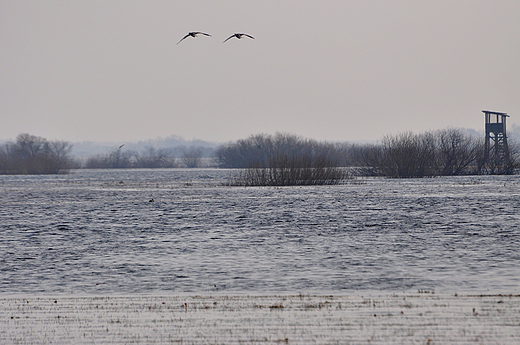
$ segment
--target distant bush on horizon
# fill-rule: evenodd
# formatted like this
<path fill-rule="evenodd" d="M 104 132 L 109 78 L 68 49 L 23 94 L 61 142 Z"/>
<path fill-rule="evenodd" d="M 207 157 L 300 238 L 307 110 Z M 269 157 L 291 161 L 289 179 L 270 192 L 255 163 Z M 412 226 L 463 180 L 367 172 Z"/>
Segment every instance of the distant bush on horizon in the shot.
<path fill-rule="evenodd" d="M 380 145 L 374 146 L 371 150 L 367 150 L 365 158 L 367 168 L 366 173 L 372 175 L 400 178 L 469 175 L 490 174 L 513 174 L 518 167 L 518 148 L 514 141 L 509 142 L 509 154 L 502 157 L 496 157 L 485 152 L 484 139 L 466 134 L 461 129 L 445 129 L 417 134 L 410 132 L 405 132 L 395 135 L 384 136 Z"/>
<path fill-rule="evenodd" d="M 74 156 L 85 161 L 89 158 L 99 155 L 105 154 L 113 149 L 118 147 L 122 144 L 124 144 L 124 151 L 141 152 L 146 150 L 151 147 L 157 150 L 163 149 L 167 149 L 174 158 L 181 158 L 185 150 L 194 147 L 202 148 L 203 158 L 208 158 L 213 156 L 214 149 L 218 146 L 218 144 L 204 141 L 202 140 L 185 140 L 176 136 L 171 136 L 166 138 L 162 138 L 132 142 L 122 142 L 118 143 L 112 142 L 89 142 L 91 141 L 76 142 L 71 153 Z"/>
<path fill-rule="evenodd" d="M 202 147 L 187 147 L 165 148 L 157 149 L 153 147 L 145 147 L 142 151 L 124 150 L 122 149 L 124 145 L 113 149 L 106 154 L 99 154 L 89 157 L 84 164 L 84 168 L 89 169 L 114 169 L 137 168 L 176 168 L 180 167 L 193 168 L 198 168 L 207 165 L 209 158 L 204 158 L 204 154 L 207 149 Z M 183 153 L 179 159 L 174 156 L 179 155 L 179 149 Z"/>
<path fill-rule="evenodd" d="M 484 138 L 480 138 L 463 129 L 455 129 L 451 128 L 417 134 L 410 132 L 405 132 L 395 135 L 386 135 L 378 144 L 336 144 L 306 139 L 294 135 L 280 134 L 273 135 L 260 134 L 219 146 L 215 152 L 215 158 L 219 167 L 246 169 L 232 179 L 234 184 L 267 185 L 309 184 L 309 180 L 301 176 L 306 168 L 326 166 L 330 172 L 333 167 L 351 167 L 358 175 L 400 178 L 487 174 L 513 174 L 519 169 L 520 149 L 513 139 L 509 140 L 509 155 L 497 158 L 491 154 L 485 152 Z M 324 160 L 328 162 L 323 165 L 316 163 Z"/>
<path fill-rule="evenodd" d="M 16 142 L 7 142 L 0 146 L 0 174 L 55 174 L 68 173 L 69 169 L 73 168 L 77 163 L 69 156 L 73 145 L 65 141 L 49 141 L 43 138 L 24 133 L 17 136 Z"/>
<path fill-rule="evenodd" d="M 221 146 L 216 151 L 216 158 L 221 167 L 232 168 L 246 168 L 230 179 L 229 184 L 234 185 L 257 186 L 317 185 L 325 185 L 338 184 L 349 176 L 346 169 L 341 168 L 341 148 L 333 144 L 306 139 L 294 135 L 277 133 L 273 136 L 264 134 L 255 135 L 243 140 Z"/>
<path fill-rule="evenodd" d="M 84 166 L 87 169 L 114 169 L 137 168 L 167 168 L 176 167 L 175 158 L 171 157 L 170 152 L 165 149 L 156 149 L 152 147 L 148 147 L 140 153 L 133 151 L 122 151 L 123 144 L 117 148 L 113 149 L 108 154 L 99 154 L 88 158 Z"/>

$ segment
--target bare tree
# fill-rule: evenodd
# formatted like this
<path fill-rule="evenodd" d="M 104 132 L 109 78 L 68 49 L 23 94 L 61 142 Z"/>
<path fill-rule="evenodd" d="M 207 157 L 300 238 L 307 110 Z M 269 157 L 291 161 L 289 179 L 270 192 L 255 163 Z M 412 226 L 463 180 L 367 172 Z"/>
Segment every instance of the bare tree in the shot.
<path fill-rule="evenodd" d="M 50 142 L 43 138 L 24 133 L 17 136 L 15 143 L 6 143 L 0 151 L 0 173 L 7 174 L 51 174 L 64 173 L 68 171 L 72 165 L 72 159 L 68 156 L 73 146 L 66 141 L 52 141 Z"/>
<path fill-rule="evenodd" d="M 152 147 L 146 147 L 140 154 L 136 152 L 134 153 L 135 161 L 135 166 L 142 168 L 169 168 L 175 166 L 175 158 L 171 157 L 168 149 L 156 149 Z"/>
<path fill-rule="evenodd" d="M 47 144 L 47 148 L 50 155 L 53 159 L 55 163 L 58 170 L 68 169 L 73 163 L 70 157 L 70 153 L 73 147 L 73 145 L 65 141 L 52 141 Z"/>
<path fill-rule="evenodd" d="M 293 135 L 278 133 L 274 136 L 262 135 L 256 135 L 244 140 L 239 141 L 235 144 L 229 144 L 217 150 L 219 158 L 224 165 L 242 164 L 241 168 L 245 168 L 232 178 L 230 184 L 235 185 L 260 186 L 271 185 L 281 186 L 294 185 L 313 185 L 336 184 L 348 177 L 347 170 L 339 167 L 341 159 L 341 150 L 335 145 L 301 138 Z M 223 161 L 228 158 L 231 161 Z"/>
<path fill-rule="evenodd" d="M 203 153 L 202 149 L 199 147 L 191 147 L 184 150 L 181 160 L 184 165 L 188 168 L 196 168 L 201 166 L 202 159 Z"/>
<path fill-rule="evenodd" d="M 416 134 L 409 132 L 402 133 L 394 136 L 387 136 L 383 138 L 381 145 L 375 147 L 367 152 L 366 157 L 367 164 L 371 171 L 379 175 L 394 177 L 409 177 L 444 176 L 484 173 L 486 171 L 495 171 L 496 167 L 489 168 L 489 162 L 485 162 L 484 146 L 482 141 L 457 129 L 446 129 L 433 132 L 427 132 L 420 134 Z M 510 171 L 514 170 L 513 166 L 502 166 Z"/>
<path fill-rule="evenodd" d="M 513 138 L 508 141 L 508 147 L 507 156 L 498 157 L 496 156 L 489 157 L 489 155 L 485 152 L 484 145 L 482 145 L 481 155 L 481 159 L 479 160 L 482 164 L 482 173 L 486 174 L 497 175 L 510 175 L 515 173 L 520 167 L 520 147 Z"/>
<path fill-rule="evenodd" d="M 477 139 L 468 135 L 464 135 L 460 130 L 454 129 L 445 129 L 437 132 L 438 143 L 437 152 L 437 162 L 439 170 L 438 174 L 443 176 L 454 175 L 461 175 L 468 172 L 468 169 L 473 163 L 475 166 L 475 162 L 479 153 L 479 143 Z"/>
<path fill-rule="evenodd" d="M 131 157 L 132 159 L 132 152 L 128 151 L 122 151 L 122 146 L 111 150 L 106 154 L 100 154 L 89 158 L 86 163 L 86 168 L 93 169 L 104 169 L 108 168 L 117 169 L 131 168 L 132 166 Z"/>
<path fill-rule="evenodd" d="M 432 140 L 430 136 L 421 137 L 411 132 L 405 132 L 394 136 L 385 136 L 382 140 L 382 144 L 379 150 L 373 152 L 371 159 L 371 164 L 381 175 L 393 177 L 422 177 L 429 173 L 430 167 L 428 163 L 432 158 L 432 150 L 427 146 Z"/>

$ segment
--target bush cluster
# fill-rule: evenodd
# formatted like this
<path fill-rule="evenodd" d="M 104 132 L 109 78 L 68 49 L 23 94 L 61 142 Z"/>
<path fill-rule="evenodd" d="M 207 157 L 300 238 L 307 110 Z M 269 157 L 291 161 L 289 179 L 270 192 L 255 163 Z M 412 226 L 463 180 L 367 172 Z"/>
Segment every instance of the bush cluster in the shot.
<path fill-rule="evenodd" d="M 494 160 L 485 152 L 484 139 L 466 134 L 460 129 L 445 129 L 417 134 L 409 132 L 385 136 L 380 143 L 367 145 L 341 144 L 334 144 L 305 139 L 293 135 L 277 134 L 273 136 L 261 134 L 221 146 L 216 151 L 216 159 L 220 166 L 226 168 L 243 168 L 231 181 L 232 184 L 245 185 L 278 185 L 331 184 L 338 183 L 349 176 L 345 167 L 350 167 L 348 171 L 367 176 L 382 176 L 398 178 L 468 175 L 473 174 L 513 174 L 519 167 L 518 146 L 510 141 L 508 155 Z"/>
<path fill-rule="evenodd" d="M 52 174 L 67 173 L 70 168 L 75 164 L 69 154 L 72 148 L 71 144 L 65 141 L 49 141 L 43 138 L 27 134 L 19 134 L 15 142 L 9 142 L 0 146 L 0 174 Z"/>
<path fill-rule="evenodd" d="M 380 145 L 367 150 L 365 159 L 369 174 L 398 178 L 415 177 L 450 176 L 476 174 L 512 174 L 518 166 L 515 145 L 510 143 L 510 155 L 499 161 L 487 159 L 483 140 L 465 134 L 461 131 L 456 129 L 446 129 L 418 134 L 407 132 L 396 135 L 384 137 Z"/>
<path fill-rule="evenodd" d="M 279 133 L 273 136 L 262 134 L 252 136 L 247 139 L 224 145 L 217 149 L 215 155 L 221 167 L 234 168 L 244 168 L 229 181 L 233 185 L 258 186 L 316 185 L 336 184 L 348 177 L 346 170 L 340 167 L 341 155 L 341 150 L 335 145 L 302 138 L 297 136 Z"/>
<path fill-rule="evenodd" d="M 152 147 L 147 147 L 140 153 L 133 151 L 123 151 L 121 146 L 112 150 L 106 154 L 99 154 L 88 158 L 85 164 L 85 168 L 90 169 L 113 169 L 136 168 L 168 168 L 177 166 L 175 160 L 167 149 L 156 149 Z"/>
<path fill-rule="evenodd" d="M 182 155 L 178 161 L 174 156 L 174 149 L 163 148 L 159 149 L 152 147 L 147 147 L 140 152 L 122 150 L 122 147 L 111 150 L 108 154 L 101 154 L 88 158 L 85 164 L 85 168 L 89 169 L 124 168 L 173 168 L 181 166 L 189 168 L 196 168 L 202 166 L 203 149 L 199 147 L 186 147 L 182 149 Z"/>

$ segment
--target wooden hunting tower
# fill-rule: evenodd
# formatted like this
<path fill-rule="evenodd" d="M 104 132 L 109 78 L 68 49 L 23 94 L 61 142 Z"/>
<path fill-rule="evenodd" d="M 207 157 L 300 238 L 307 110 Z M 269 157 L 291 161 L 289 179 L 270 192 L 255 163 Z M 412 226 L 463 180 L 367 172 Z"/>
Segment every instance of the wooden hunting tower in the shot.
<path fill-rule="evenodd" d="M 506 166 L 510 163 L 510 155 L 507 141 L 506 126 L 506 118 L 510 116 L 505 113 L 489 111 L 482 111 L 485 115 L 485 130 L 486 134 L 485 143 L 485 160 L 487 164 L 496 168 Z"/>

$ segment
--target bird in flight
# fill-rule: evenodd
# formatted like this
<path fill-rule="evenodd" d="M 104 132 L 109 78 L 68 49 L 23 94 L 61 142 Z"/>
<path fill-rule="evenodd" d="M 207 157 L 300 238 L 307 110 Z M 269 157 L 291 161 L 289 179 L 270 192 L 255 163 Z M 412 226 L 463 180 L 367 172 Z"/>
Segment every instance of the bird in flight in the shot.
<path fill-rule="evenodd" d="M 236 33 L 232 35 L 226 39 L 223 43 L 224 43 L 230 39 L 234 37 L 238 38 L 236 39 L 240 39 L 243 37 L 241 36 L 246 36 L 252 39 L 253 39 L 255 38 L 247 34 L 243 33 Z"/>
<path fill-rule="evenodd" d="M 211 35 L 203 32 L 190 32 L 180 40 L 177 44 L 178 44 L 182 41 L 188 37 L 190 37 L 190 36 L 195 38 L 196 36 L 200 34 L 201 35 L 210 36 L 211 38 Z"/>

